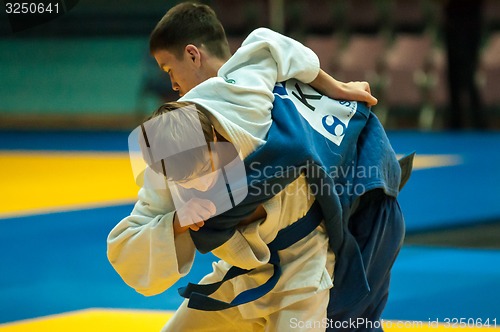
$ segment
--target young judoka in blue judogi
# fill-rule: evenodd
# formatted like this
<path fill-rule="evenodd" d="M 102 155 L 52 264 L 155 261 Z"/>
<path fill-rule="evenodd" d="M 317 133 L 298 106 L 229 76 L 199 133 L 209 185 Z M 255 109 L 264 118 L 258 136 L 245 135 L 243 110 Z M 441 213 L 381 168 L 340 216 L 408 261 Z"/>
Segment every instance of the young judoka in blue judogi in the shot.
<path fill-rule="evenodd" d="M 112 264 L 126 282 L 145 295 L 159 294 L 188 272 L 193 262 L 194 250 L 211 251 L 222 260 L 214 265 L 214 271 L 203 279 L 203 283 L 219 282 L 228 272 L 239 275 L 222 284 L 213 295 L 219 302 L 207 297 L 218 285 L 199 288 L 192 286 L 182 290 L 183 296 L 191 296 L 191 307 L 210 310 L 227 308 L 216 312 L 190 309 L 185 302 L 164 330 L 208 331 L 235 330 L 322 330 L 333 327 L 332 323 L 360 317 L 377 320 L 386 300 L 389 272 L 402 240 L 402 219 L 395 199 L 400 183 L 399 167 L 382 128 L 376 119 L 362 104 L 329 100 L 293 78 L 309 83 L 317 77 L 319 66 L 316 55 L 295 41 L 261 28 L 250 35 L 239 51 L 219 69 L 218 76 L 182 93 L 189 92 L 181 99 L 201 106 L 219 136 L 233 143 L 245 161 L 250 190 L 244 201 L 234 208 L 209 220 L 198 232 L 185 232 L 186 228 L 176 227 L 176 215 L 171 193 L 165 189 L 142 188 L 134 211 L 117 225 L 108 238 L 108 255 Z M 258 172 L 263 168 L 254 168 L 259 164 L 279 169 L 281 173 Z M 371 166 L 379 171 L 362 176 L 358 171 Z M 265 193 L 266 183 L 282 189 L 278 192 Z M 204 211 L 208 216 L 216 214 L 209 208 Z M 286 81 L 284 85 L 273 86 L 280 81 Z M 325 191 L 315 191 L 313 184 Z M 281 171 L 291 166 L 290 173 Z M 240 269 L 252 270 L 249 274 Z"/>

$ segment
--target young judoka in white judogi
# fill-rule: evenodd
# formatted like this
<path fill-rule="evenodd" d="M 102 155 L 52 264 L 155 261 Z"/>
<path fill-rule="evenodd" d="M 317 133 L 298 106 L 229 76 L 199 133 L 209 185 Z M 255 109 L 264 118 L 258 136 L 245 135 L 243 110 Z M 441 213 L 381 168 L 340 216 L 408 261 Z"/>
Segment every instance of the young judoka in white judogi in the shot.
<path fill-rule="evenodd" d="M 314 53 L 297 42 L 266 29 L 258 29 L 247 38 L 239 51 L 220 68 L 218 75 L 187 91 L 180 101 L 193 102 L 204 107 L 217 132 L 235 145 L 243 158 L 265 142 L 265 138 L 271 124 L 271 110 L 274 97 L 272 91 L 275 83 L 293 78 L 308 84 L 317 78 L 320 72 L 318 58 Z M 244 331 L 287 331 L 293 326 L 295 330 L 324 330 L 324 325 L 312 329 L 305 322 L 321 322 L 325 317 L 333 275 L 334 257 L 328 249 L 328 240 L 323 227 L 319 227 L 305 238 L 280 252 L 282 275 L 274 289 L 256 301 L 233 308 L 214 312 L 200 311 L 186 308 L 186 300 L 167 325 L 164 331 L 233 331 L 237 329 Z M 168 190 L 155 190 L 141 187 L 138 200 L 130 216 L 123 219 L 110 233 L 108 239 L 108 256 L 111 263 L 126 283 L 144 295 L 154 295 L 162 292 L 191 270 L 196 249 L 189 232 L 174 232 L 175 208 Z M 214 271 L 203 279 L 202 283 L 218 282 L 232 265 L 255 270 L 227 282 L 213 296 L 229 303 L 238 293 L 262 284 L 269 278 L 271 267 L 266 264 L 270 255 L 267 243 L 271 242 L 279 231 L 304 216 L 314 202 L 314 197 L 309 190 L 305 179 L 301 176 L 273 198 L 263 204 L 264 216 L 246 225 L 241 225 L 229 240 L 211 252 L 221 260 L 213 265 Z M 157 59 L 163 60 L 161 52 Z"/>

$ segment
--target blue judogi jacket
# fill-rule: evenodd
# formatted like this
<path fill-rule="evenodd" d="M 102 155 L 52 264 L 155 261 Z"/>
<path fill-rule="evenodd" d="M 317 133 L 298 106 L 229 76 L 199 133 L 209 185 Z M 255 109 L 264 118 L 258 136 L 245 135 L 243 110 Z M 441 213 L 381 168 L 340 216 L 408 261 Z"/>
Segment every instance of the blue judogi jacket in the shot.
<path fill-rule="evenodd" d="M 378 188 L 383 189 L 386 195 L 397 197 L 401 181 L 401 169 L 384 130 L 375 115 L 362 103 L 334 100 L 320 94 L 309 86 L 294 80 L 276 84 L 274 91 L 275 97 L 272 113 L 273 122 L 264 145 L 248 156 L 244 161 L 247 174 L 248 194 L 242 202 L 232 209 L 205 222 L 205 226 L 196 232 L 191 232 L 191 236 L 198 250 L 203 253 L 211 251 L 229 239 L 240 221 L 254 211 L 259 204 L 271 198 L 277 191 L 265 190 L 277 186 L 283 188 L 293 181 L 303 172 L 320 208 L 329 238 L 329 244 L 336 256 L 335 275 L 335 286 L 331 294 L 339 307 L 349 307 L 361 300 L 370 291 L 360 248 L 347 226 L 355 201 L 366 192 Z M 183 289 L 184 296 L 189 297 L 193 291 Z M 266 172 L 261 172 L 262 167 L 266 167 Z"/>

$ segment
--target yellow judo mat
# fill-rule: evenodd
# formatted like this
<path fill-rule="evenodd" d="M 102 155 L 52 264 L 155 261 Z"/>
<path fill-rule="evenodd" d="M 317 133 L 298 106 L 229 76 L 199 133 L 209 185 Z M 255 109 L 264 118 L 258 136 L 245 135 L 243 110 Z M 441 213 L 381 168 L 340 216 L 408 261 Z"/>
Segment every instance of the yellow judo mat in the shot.
<path fill-rule="evenodd" d="M 167 320 L 172 316 L 172 312 L 154 311 L 118 310 L 100 309 L 89 309 L 80 311 L 29 320 L 8 324 L 0 325 L 0 332 L 24 332 L 28 331 L 45 332 L 82 332 L 95 331 L 118 332 L 159 332 Z M 447 323 L 440 323 L 433 321 L 384 321 L 383 326 L 385 331 L 434 331 L 438 332 L 445 331 L 478 331 L 482 330 L 491 331 L 500 331 L 499 327 L 473 326 L 472 322 L 465 321 L 464 324 L 469 324 L 469 327 L 455 327 L 447 326 Z M 295 330 L 291 327 L 290 331 Z"/>
<path fill-rule="evenodd" d="M 0 172 L 5 175 L 2 180 L 0 218 L 10 217 L 18 215 L 35 214 L 88 208 L 133 202 L 137 198 L 138 186 L 134 183 L 128 152 L 65 152 L 37 151 L 27 152 L 6 151 L 0 153 Z"/>
<path fill-rule="evenodd" d="M 2 180 L 2 189 L 0 193 L 0 219 L 20 215 L 46 213 L 131 203 L 136 200 L 139 187 L 135 184 L 130 164 L 128 152 L 93 152 L 11 151 L 0 152 L 0 172 L 5 175 Z M 455 155 L 422 155 L 415 158 L 415 169 L 429 168 L 449 166 L 460 163 L 460 157 Z"/>

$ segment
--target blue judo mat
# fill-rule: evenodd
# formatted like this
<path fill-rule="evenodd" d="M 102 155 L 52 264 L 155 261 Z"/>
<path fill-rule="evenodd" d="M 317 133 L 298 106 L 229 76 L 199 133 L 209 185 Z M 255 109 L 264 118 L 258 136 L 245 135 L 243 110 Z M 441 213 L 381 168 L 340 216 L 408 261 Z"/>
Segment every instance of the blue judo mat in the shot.
<path fill-rule="evenodd" d="M 144 297 L 125 285 L 106 259 L 106 236 L 114 225 L 132 210 L 131 204 L 96 209 L 27 216 L 0 220 L 0 267 L 0 323 L 93 307 L 160 309 L 175 310 L 181 301 L 176 288 L 190 281 L 197 281 L 210 270 L 210 262 L 216 259 L 211 255 L 198 255 L 191 274 L 160 296 Z M 400 198 L 409 232 L 448 228 L 500 219 L 499 191 L 500 185 L 500 156 L 498 152 L 500 133 L 427 134 L 397 132 L 389 135 L 397 154 L 415 150 L 419 154 L 457 154 L 463 162 L 455 166 L 416 170 Z M 499 319 L 500 297 L 500 251 L 407 246 L 403 248 L 394 268 L 389 302 L 383 316 L 388 319 L 421 320 L 425 321 L 453 317 Z M 91 132 L 28 133 L 4 132 L 0 134 L 0 150 L 91 150 L 125 151 L 128 132 L 95 133 Z"/>
<path fill-rule="evenodd" d="M 450 155 L 457 156 L 460 161 L 456 166 L 441 167 L 418 170 L 413 173 L 409 183 L 401 193 L 399 200 L 404 212 L 408 232 L 424 231 L 500 220 L 500 155 L 500 133 L 403 133 L 390 133 L 391 142 L 396 152 L 401 153 L 416 151 L 418 155 Z"/>

